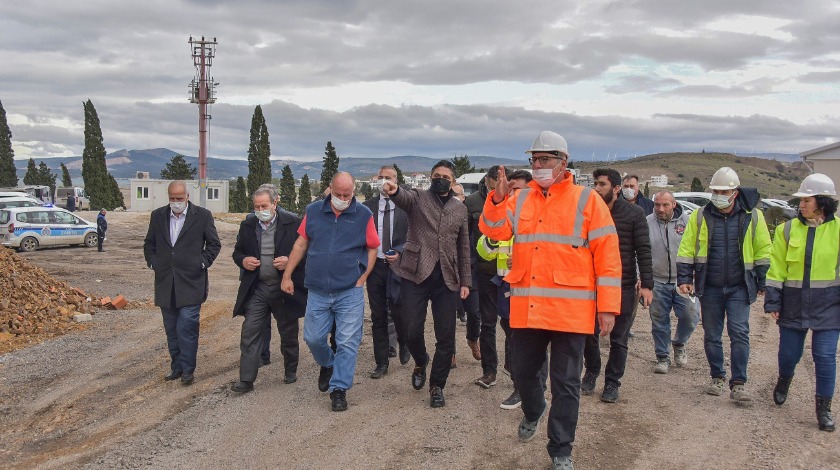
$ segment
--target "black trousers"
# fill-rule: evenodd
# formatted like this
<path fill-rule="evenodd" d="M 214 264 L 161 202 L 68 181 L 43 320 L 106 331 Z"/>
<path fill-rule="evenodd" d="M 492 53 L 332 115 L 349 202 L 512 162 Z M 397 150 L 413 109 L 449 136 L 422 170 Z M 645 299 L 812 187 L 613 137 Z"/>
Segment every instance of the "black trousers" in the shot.
<path fill-rule="evenodd" d="M 105 232 L 97 231 L 97 243 L 98 251 L 102 251 L 103 243 L 105 236 Z"/>
<path fill-rule="evenodd" d="M 456 316 L 456 307 L 460 293 L 449 290 L 444 281 L 440 265 L 437 264 L 428 278 L 418 284 L 403 278 L 401 286 L 401 307 L 406 335 L 406 343 L 416 364 L 422 366 L 427 364 L 429 357 L 425 346 L 424 329 L 428 304 L 431 300 L 431 304 L 436 344 L 429 382 L 430 387 L 438 386 L 444 388 L 450 371 L 452 358 L 454 351 Z"/>
<path fill-rule="evenodd" d="M 267 322 L 270 326 L 270 317 L 272 313 L 277 321 L 281 344 L 281 353 L 284 359 L 285 375 L 296 373 L 299 359 L 299 322 L 296 315 L 287 314 L 282 307 L 282 300 L 279 285 L 267 285 L 258 281 L 250 297 L 246 302 L 241 334 L 240 349 L 240 380 L 246 382 L 253 382 L 257 377 L 264 340 L 264 330 Z"/>
<path fill-rule="evenodd" d="M 624 374 L 628 353 L 629 333 L 635 318 L 637 302 L 639 296 L 634 287 L 622 287 L 621 302 L 621 314 L 616 316 L 614 328 L 610 334 L 610 349 L 609 356 L 605 370 L 605 382 L 620 386 L 620 381 Z M 599 341 L 599 335 L 600 331 L 596 322 L 596 333 L 587 337 L 584 355 L 586 371 L 599 375 L 601 367 L 601 357 Z"/>
<path fill-rule="evenodd" d="M 474 264 L 471 268 L 472 276 L 472 287 L 467 298 L 459 301 L 466 313 L 466 339 L 472 341 L 477 341 L 480 339 L 481 319 L 479 291 L 477 275 Z"/>
<path fill-rule="evenodd" d="M 496 274 L 478 273 L 478 292 L 479 308 L 481 320 L 481 325 L 479 338 L 481 354 L 481 361 L 483 373 L 489 373 L 496 374 L 498 367 L 498 356 L 496 344 L 496 327 L 498 316 L 498 286 L 492 281 Z"/>
<path fill-rule="evenodd" d="M 510 376 L 513 383 L 514 390 L 519 390 L 516 381 L 516 377 L 512 370 L 513 366 L 511 342 L 512 329 L 508 318 L 500 318 L 499 323 L 505 335 L 504 346 L 504 367 L 510 372 Z M 548 370 L 548 361 L 544 361 L 541 369 L 540 370 L 540 383 L 542 384 L 543 390 L 547 390 Z"/>
<path fill-rule="evenodd" d="M 523 328 L 513 328 L 511 332 L 513 371 L 522 401 L 522 410 L 527 420 L 535 422 L 547 405 L 544 398 L 543 380 L 539 371 L 546 364 L 546 348 L 550 348 L 550 369 L 552 403 L 548 417 L 548 452 L 551 457 L 571 455 L 579 413 L 580 375 L 584 347 L 587 335 L 546 330 Z"/>
<path fill-rule="evenodd" d="M 366 284 L 371 314 L 373 349 L 376 366 L 389 366 L 389 358 L 390 337 L 389 330 L 390 325 L 389 318 L 393 319 L 393 323 L 397 338 L 397 342 L 402 345 L 405 337 L 403 321 L 398 309 L 399 307 L 390 294 L 388 281 L 391 274 L 390 268 L 385 261 L 377 258 L 374 268 L 368 278 Z"/>

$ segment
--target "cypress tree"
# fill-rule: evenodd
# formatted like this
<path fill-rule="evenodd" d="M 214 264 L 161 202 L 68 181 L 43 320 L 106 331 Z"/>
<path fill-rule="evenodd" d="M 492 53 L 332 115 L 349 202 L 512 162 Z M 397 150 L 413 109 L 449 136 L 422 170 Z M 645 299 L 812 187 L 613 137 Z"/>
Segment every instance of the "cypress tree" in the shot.
<path fill-rule="evenodd" d="M 57 175 L 53 174 L 49 167 L 44 163 L 46 162 L 41 161 L 38 170 L 38 185 L 45 185 L 50 187 L 50 194 L 55 195 L 56 183 Z"/>
<path fill-rule="evenodd" d="M 232 188 L 229 193 L 229 210 L 233 213 L 240 213 L 249 212 L 250 208 L 247 193 L 246 195 L 247 190 L 245 180 L 242 176 L 232 181 L 231 188 Z"/>
<path fill-rule="evenodd" d="M 112 206 L 110 210 L 112 210 L 118 207 L 125 208 L 124 197 L 114 177 L 109 172 L 107 174 L 109 181 L 109 185 L 112 202 Z"/>
<path fill-rule="evenodd" d="M 112 210 L 122 202 L 122 196 L 112 176 L 108 173 L 105 160 L 106 152 L 104 147 L 99 118 L 91 100 L 87 100 L 83 105 L 85 114 L 85 128 L 84 132 L 85 146 L 83 153 L 82 172 L 85 189 L 90 198 L 91 207 Z"/>
<path fill-rule="evenodd" d="M 704 190 L 702 183 L 698 177 L 694 177 L 691 184 L 690 191 L 693 192 L 703 192 Z"/>
<path fill-rule="evenodd" d="M 30 158 L 27 165 L 27 170 L 24 176 L 23 181 L 24 185 L 36 185 L 40 184 L 41 176 L 35 163 L 33 159 Z"/>
<path fill-rule="evenodd" d="M 72 181 L 72 179 L 67 168 L 64 164 L 65 163 L 61 163 L 60 165 L 62 173 L 62 186 L 65 187 L 71 187 L 73 186 Z"/>
<path fill-rule="evenodd" d="M 643 190 L 643 194 L 645 198 L 650 198 L 649 183 L 650 182 L 646 182 Z"/>
<path fill-rule="evenodd" d="M 397 184 L 400 185 L 404 185 L 405 183 L 405 179 L 403 174 L 401 170 L 397 165 L 398 164 L 394 164 L 393 166 L 397 174 Z"/>
<path fill-rule="evenodd" d="M 307 205 L 311 203 L 312 199 L 311 184 L 307 173 L 302 178 L 298 194 L 298 198 L 297 213 L 302 216 L 305 212 Z"/>
<path fill-rule="evenodd" d="M 2 105 L 2 101 L 0 101 L 0 187 L 16 187 L 18 184 L 18 179 L 14 162 L 14 152 L 11 145 L 12 134 L 7 123 L 6 113 Z"/>
<path fill-rule="evenodd" d="M 247 184 L 248 194 L 252 194 L 261 185 L 271 182 L 270 144 L 267 126 L 260 105 L 257 105 L 253 114 L 250 132 L 250 140 L 248 154 L 248 167 L 249 171 Z"/>
<path fill-rule="evenodd" d="M 295 180 L 290 166 L 288 164 L 283 167 L 279 186 L 280 206 L 284 209 L 290 212 L 296 212 L 298 208 L 296 204 L 296 199 Z"/>
<path fill-rule="evenodd" d="M 325 153 L 323 160 L 323 167 L 321 177 L 320 191 L 322 194 L 330 184 L 333 177 L 338 171 L 339 165 L 339 157 L 338 157 L 335 149 L 330 141 L 328 141 L 326 146 Z"/>

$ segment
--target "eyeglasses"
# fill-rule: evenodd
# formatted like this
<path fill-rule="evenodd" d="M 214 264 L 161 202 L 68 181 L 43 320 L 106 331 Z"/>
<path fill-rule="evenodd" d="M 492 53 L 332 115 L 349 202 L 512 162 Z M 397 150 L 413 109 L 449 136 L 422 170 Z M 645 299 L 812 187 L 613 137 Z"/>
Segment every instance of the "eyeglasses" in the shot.
<path fill-rule="evenodd" d="M 566 161 L 566 158 L 555 156 L 541 156 L 539 157 L 530 157 L 528 160 L 529 164 L 533 165 L 535 162 L 539 162 L 543 166 L 547 165 L 551 159 L 558 159 L 564 162 Z"/>

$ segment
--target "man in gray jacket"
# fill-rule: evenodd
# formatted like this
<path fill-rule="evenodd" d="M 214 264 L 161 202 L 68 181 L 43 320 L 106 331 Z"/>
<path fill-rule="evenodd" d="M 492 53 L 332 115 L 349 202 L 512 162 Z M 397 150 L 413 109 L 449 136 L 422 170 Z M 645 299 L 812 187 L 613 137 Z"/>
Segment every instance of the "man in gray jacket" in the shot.
<path fill-rule="evenodd" d="M 671 361 L 669 355 L 669 340 L 673 346 L 675 363 L 679 368 L 687 364 L 685 345 L 694 331 L 699 319 L 699 307 L 695 298 L 680 295 L 676 289 L 677 271 L 676 266 L 677 254 L 689 217 L 676 202 L 672 193 L 666 189 L 654 194 L 654 212 L 647 216 L 647 220 L 651 241 L 654 283 L 653 300 L 649 310 L 657 364 L 654 368 L 654 373 L 665 374 L 669 371 Z M 670 313 L 673 308 L 677 318 L 676 334 L 671 341 L 671 318 Z"/>

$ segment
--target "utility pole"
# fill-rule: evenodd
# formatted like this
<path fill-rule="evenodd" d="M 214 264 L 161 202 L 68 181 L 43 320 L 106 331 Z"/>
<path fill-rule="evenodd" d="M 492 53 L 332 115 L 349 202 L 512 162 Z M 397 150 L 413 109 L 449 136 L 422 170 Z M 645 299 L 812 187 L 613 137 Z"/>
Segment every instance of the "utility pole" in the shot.
<path fill-rule="evenodd" d="M 203 35 L 200 40 L 191 36 L 189 40 L 192 50 L 192 57 L 196 70 L 196 74 L 189 86 L 189 99 L 191 103 L 197 103 L 199 107 L 199 148 L 198 167 L 200 199 L 199 205 L 206 208 L 207 190 L 207 136 L 209 121 L 212 117 L 207 113 L 208 105 L 216 102 L 215 89 L 216 84 L 209 75 L 209 69 L 212 65 L 212 61 L 215 56 L 217 42 L 215 37 L 211 40 L 206 40 Z"/>

